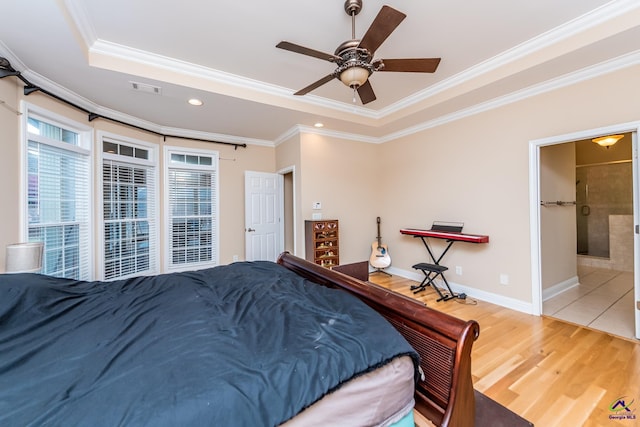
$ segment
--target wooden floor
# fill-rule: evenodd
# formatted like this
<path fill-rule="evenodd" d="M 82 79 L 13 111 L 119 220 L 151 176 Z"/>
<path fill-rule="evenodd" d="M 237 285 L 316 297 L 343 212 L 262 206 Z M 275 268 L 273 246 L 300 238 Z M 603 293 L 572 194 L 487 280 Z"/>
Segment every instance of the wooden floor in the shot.
<path fill-rule="evenodd" d="M 615 337 L 605 333 L 551 318 L 528 315 L 485 302 L 470 299 L 436 302 L 436 293 L 431 287 L 415 296 L 409 288 L 414 282 L 397 276 L 389 277 L 380 273 L 370 275 L 370 281 L 423 301 L 430 307 L 466 320 L 474 318 L 480 325 L 480 335 L 472 350 L 472 373 L 475 388 L 540 427 L 563 426 L 640 426 L 640 342 Z M 619 404 L 616 411 L 609 408 L 619 400 L 624 401 L 632 412 L 627 411 Z M 637 419 L 609 419 L 616 415 L 635 415 Z M 416 419 L 417 426 L 430 425 Z"/>

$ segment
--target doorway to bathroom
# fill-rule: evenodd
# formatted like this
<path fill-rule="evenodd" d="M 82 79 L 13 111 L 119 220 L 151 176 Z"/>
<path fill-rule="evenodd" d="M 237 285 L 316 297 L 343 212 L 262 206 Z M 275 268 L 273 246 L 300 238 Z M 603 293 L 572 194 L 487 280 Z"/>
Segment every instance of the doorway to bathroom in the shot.
<path fill-rule="evenodd" d="M 538 175 L 532 177 L 538 184 L 535 207 L 532 202 L 533 230 L 537 237 L 533 245 L 534 281 L 541 287 L 534 291 L 534 303 L 539 297 L 539 313 L 628 338 L 637 337 L 635 297 L 635 249 L 637 244 L 635 236 L 636 184 L 637 177 L 634 170 L 633 151 L 635 131 L 627 131 L 615 145 L 605 148 L 591 141 L 598 134 L 582 133 L 571 139 L 561 137 L 532 142 L 531 152 Z"/>

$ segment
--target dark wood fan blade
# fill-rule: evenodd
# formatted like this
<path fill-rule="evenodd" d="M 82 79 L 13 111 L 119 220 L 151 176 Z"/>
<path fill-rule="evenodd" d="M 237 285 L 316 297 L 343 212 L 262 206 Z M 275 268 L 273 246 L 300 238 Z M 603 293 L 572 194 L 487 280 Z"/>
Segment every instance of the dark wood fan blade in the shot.
<path fill-rule="evenodd" d="M 325 60 L 331 62 L 336 62 L 337 60 L 341 60 L 341 58 L 335 55 L 319 51 L 302 46 L 286 41 L 282 41 L 275 46 L 279 48 L 301 54 Z"/>
<path fill-rule="evenodd" d="M 431 73 L 435 72 L 442 58 L 407 58 L 405 59 L 382 59 L 381 62 L 385 65 L 377 71 L 403 72 L 412 72 Z"/>
<path fill-rule="evenodd" d="M 376 100 L 376 97 L 372 87 L 368 79 L 364 84 L 358 87 L 357 91 L 362 103 L 362 104 L 366 104 L 375 100 Z"/>
<path fill-rule="evenodd" d="M 294 93 L 294 95 L 303 95 L 310 92 L 311 91 L 330 81 L 334 78 L 334 74 L 329 74 L 321 79 L 298 91 L 298 92 Z"/>
<path fill-rule="evenodd" d="M 384 5 L 381 9 L 371 25 L 360 42 L 358 47 L 367 49 L 372 55 L 402 21 L 406 16 L 406 15 L 388 6 Z"/>

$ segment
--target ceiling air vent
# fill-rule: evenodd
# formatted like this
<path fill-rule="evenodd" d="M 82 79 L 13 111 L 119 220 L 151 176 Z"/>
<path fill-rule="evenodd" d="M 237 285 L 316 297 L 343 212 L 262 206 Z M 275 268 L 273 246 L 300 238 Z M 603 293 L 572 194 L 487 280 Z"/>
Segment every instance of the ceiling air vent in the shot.
<path fill-rule="evenodd" d="M 133 90 L 151 94 L 160 95 L 161 95 L 161 87 L 148 84 L 130 81 L 131 87 Z"/>

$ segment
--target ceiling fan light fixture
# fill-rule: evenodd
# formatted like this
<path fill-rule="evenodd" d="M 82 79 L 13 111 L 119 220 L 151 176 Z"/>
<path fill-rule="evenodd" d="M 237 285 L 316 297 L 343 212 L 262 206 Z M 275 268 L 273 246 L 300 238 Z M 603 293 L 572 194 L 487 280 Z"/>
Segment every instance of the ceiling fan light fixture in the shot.
<path fill-rule="evenodd" d="M 351 39 L 347 40 L 339 45 L 333 54 L 322 52 L 286 41 L 279 42 L 276 47 L 331 62 L 337 65 L 333 72 L 294 93 L 294 95 L 304 95 L 331 81 L 336 78 L 354 91 L 354 104 L 358 94 L 363 105 L 375 100 L 376 96 L 368 78 L 374 72 L 382 71 L 403 72 L 434 73 L 441 58 L 423 58 L 381 59 L 373 60 L 375 52 L 405 18 L 405 14 L 384 4 L 361 39 L 356 38 L 355 25 L 355 18 L 362 8 L 362 0 L 345 0 L 344 10 L 351 18 Z"/>
<path fill-rule="evenodd" d="M 613 145 L 618 142 L 618 141 L 624 137 L 624 135 L 619 134 L 615 135 L 611 135 L 595 138 L 591 141 L 603 147 L 607 148 Z"/>
<path fill-rule="evenodd" d="M 348 68 L 341 72 L 339 77 L 343 84 L 351 88 L 357 88 L 363 85 L 367 80 L 370 74 L 369 70 L 365 68 L 358 66 L 353 66 Z"/>

